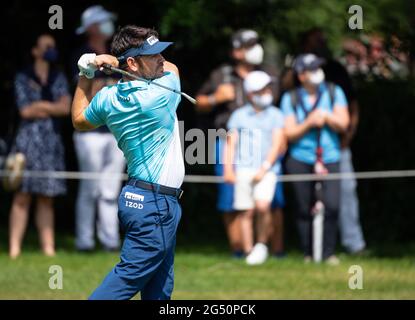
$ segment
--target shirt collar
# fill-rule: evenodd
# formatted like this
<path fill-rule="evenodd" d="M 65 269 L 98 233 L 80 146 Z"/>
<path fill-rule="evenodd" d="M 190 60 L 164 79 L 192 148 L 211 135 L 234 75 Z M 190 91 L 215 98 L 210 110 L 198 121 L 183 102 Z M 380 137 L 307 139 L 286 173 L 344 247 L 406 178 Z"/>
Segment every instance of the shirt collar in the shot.
<path fill-rule="evenodd" d="M 117 86 L 119 90 L 123 91 L 127 91 L 133 89 L 144 90 L 148 89 L 149 84 L 152 82 L 158 82 L 158 80 L 169 74 L 169 72 L 165 72 L 163 76 L 160 78 L 156 78 L 158 79 L 144 81 L 140 80 L 123 81 L 122 79 L 118 81 Z"/>
<path fill-rule="evenodd" d="M 147 89 L 148 87 L 148 82 L 137 80 L 127 81 L 123 81 L 122 79 L 118 81 L 117 86 L 119 90 L 123 91 L 127 91 L 133 89 Z"/>

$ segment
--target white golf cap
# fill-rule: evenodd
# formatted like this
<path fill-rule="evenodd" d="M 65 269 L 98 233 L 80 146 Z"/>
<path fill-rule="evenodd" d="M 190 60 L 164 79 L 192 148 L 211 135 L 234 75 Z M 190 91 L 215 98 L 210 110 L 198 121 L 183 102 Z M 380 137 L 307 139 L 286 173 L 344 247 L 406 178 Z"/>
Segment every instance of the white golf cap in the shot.
<path fill-rule="evenodd" d="M 244 81 L 244 88 L 246 92 L 254 92 L 259 91 L 266 87 L 266 86 L 272 82 L 272 79 L 266 72 L 262 71 L 254 71 L 249 73 L 246 77 Z"/>
<path fill-rule="evenodd" d="M 100 5 L 96 5 L 88 8 L 82 13 L 81 20 L 81 26 L 76 29 L 76 34 L 81 34 L 85 32 L 91 25 L 109 20 L 115 20 L 117 16 L 113 13 L 106 10 L 101 6 Z"/>

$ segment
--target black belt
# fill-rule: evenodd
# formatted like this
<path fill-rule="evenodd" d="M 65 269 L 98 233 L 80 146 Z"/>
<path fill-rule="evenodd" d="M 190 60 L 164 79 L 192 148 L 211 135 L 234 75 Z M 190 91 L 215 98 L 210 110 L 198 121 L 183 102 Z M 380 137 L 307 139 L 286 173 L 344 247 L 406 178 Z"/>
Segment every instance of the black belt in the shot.
<path fill-rule="evenodd" d="M 148 182 L 140 180 L 138 180 L 134 178 L 130 178 L 127 183 L 129 185 L 137 187 L 148 190 L 157 192 L 161 194 L 174 196 L 178 198 L 179 199 L 181 198 L 183 194 L 183 190 L 179 188 L 175 188 L 162 185 Z"/>

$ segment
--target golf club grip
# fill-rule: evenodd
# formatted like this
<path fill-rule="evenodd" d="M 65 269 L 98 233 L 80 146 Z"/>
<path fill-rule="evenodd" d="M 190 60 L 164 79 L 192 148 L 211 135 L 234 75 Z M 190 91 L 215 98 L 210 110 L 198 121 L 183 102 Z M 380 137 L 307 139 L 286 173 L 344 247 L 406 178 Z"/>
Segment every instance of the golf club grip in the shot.
<path fill-rule="evenodd" d="M 114 68 L 112 65 L 108 64 L 107 65 L 106 63 L 102 65 L 102 67 L 108 70 L 113 71 L 113 67 Z"/>

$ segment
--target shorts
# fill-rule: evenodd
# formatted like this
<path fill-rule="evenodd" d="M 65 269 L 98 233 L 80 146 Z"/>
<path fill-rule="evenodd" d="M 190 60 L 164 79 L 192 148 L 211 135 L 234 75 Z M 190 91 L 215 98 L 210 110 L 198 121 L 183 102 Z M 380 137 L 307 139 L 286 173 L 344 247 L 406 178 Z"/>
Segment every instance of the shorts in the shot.
<path fill-rule="evenodd" d="M 277 181 L 275 192 L 271 205 L 271 209 L 284 208 L 285 206 L 285 199 L 283 187 L 283 182 L 279 181 Z"/>
<path fill-rule="evenodd" d="M 233 207 L 234 191 L 234 185 L 227 183 L 218 183 L 217 196 L 217 210 L 223 213 L 230 213 L 234 211 Z M 223 176 L 224 170 L 223 165 L 220 160 L 225 143 L 226 142 L 218 138 L 216 142 L 216 148 L 215 171 L 215 176 Z"/>
<path fill-rule="evenodd" d="M 268 201 L 270 204 L 274 196 L 277 180 L 277 176 L 274 172 L 270 171 L 266 173 L 261 181 L 255 184 L 252 181 L 257 171 L 256 169 L 241 169 L 236 171 L 236 179 L 234 195 L 233 208 L 236 210 L 245 210 L 254 209 L 256 201 Z"/>

